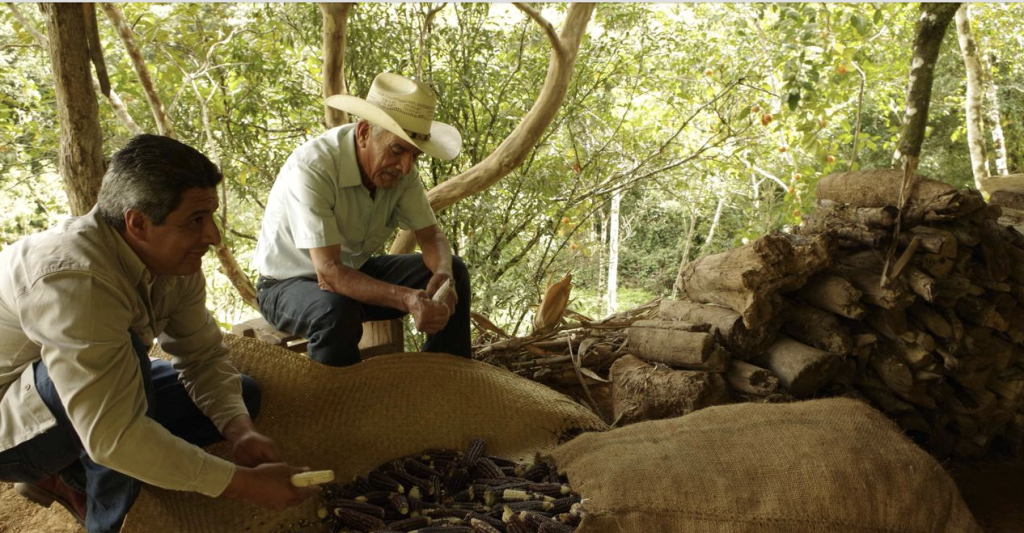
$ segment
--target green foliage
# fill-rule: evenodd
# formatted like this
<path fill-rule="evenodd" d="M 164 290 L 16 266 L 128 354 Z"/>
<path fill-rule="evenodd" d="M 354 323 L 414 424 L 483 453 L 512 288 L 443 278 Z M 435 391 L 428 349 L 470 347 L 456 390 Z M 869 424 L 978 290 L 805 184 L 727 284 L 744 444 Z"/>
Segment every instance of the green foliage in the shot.
<path fill-rule="evenodd" d="M 621 309 L 669 293 L 685 249 L 691 259 L 747 243 L 768 232 L 792 226 L 814 208 L 814 187 L 823 176 L 835 171 L 888 166 L 898 139 L 917 4 L 648 4 L 598 4 L 581 47 L 565 101 L 524 164 L 494 186 L 439 213 L 439 221 L 474 276 L 474 308 L 511 332 L 524 333 L 547 284 L 572 271 L 576 286 L 574 307 L 592 316 L 603 315 L 607 276 L 609 203 L 614 192 L 623 192 L 618 297 Z M 178 137 L 218 158 L 226 176 L 224 237 L 243 267 L 248 268 L 267 195 L 281 165 L 296 146 L 323 131 L 321 14 L 314 4 L 118 4 L 134 32 Z M 351 92 L 362 95 L 378 72 L 421 73 L 441 96 L 436 118 L 454 125 L 463 133 L 463 153 L 451 162 L 423 160 L 420 171 L 430 188 L 480 163 L 516 128 L 537 99 L 551 58 L 548 38 L 534 22 L 510 4 L 448 3 L 426 27 L 425 14 L 440 4 L 365 4 L 351 10 L 344 73 Z M 0 200 L 8 207 L 0 215 L 0 240 L 5 243 L 54 223 L 66 210 L 57 172 L 59 131 L 48 54 L 5 8 L 0 15 L 0 107 Z M 1017 31 L 1024 12 L 1019 5 L 982 4 L 972 7 L 979 44 L 993 55 L 993 76 L 998 85 L 1011 168 L 1019 168 L 1024 151 L 1022 69 L 1024 42 Z M 955 184 L 970 182 L 970 167 L 963 131 L 963 65 L 951 26 L 938 64 L 922 171 Z M 137 123 L 148 132 L 156 130 L 144 93 L 119 39 L 100 12 L 100 31 L 111 82 Z M 210 303 L 224 325 L 252 316 L 209 257 Z M 101 121 L 108 155 L 130 136 L 101 97 Z M 539 3 L 536 7 L 559 29 L 568 5 Z M 20 4 L 19 11 L 45 32 L 38 9 Z"/>

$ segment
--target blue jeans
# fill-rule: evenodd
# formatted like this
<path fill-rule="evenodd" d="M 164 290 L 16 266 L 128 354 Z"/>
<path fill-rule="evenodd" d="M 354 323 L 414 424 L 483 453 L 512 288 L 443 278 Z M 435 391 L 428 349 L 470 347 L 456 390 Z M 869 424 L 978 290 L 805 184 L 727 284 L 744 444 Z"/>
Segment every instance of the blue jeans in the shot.
<path fill-rule="evenodd" d="M 364 322 L 399 318 L 406 314 L 400 310 L 365 304 L 344 296 L 320 289 L 316 280 L 307 278 L 293 278 L 278 280 L 261 277 L 257 285 L 257 299 L 264 318 L 276 328 L 308 339 L 308 352 L 311 359 L 332 366 L 345 366 L 357 363 L 361 360 L 358 348 Z M 470 320 L 471 291 L 468 270 L 461 258 L 454 256 L 452 260 L 453 277 L 458 303 L 445 328 L 436 334 L 429 336 L 422 350 L 430 352 L 442 352 L 464 357 L 471 357 Z M 423 263 L 421 254 L 374 256 L 360 268 L 360 272 L 387 283 L 417 289 L 425 289 L 433 274 Z"/>
<path fill-rule="evenodd" d="M 57 421 L 57 425 L 43 433 L 10 449 L 0 452 L 0 480 L 32 483 L 57 473 L 65 483 L 87 495 L 86 529 L 90 533 L 119 532 L 126 515 L 141 489 L 142 482 L 92 461 L 84 450 L 48 375 L 47 368 L 39 361 L 33 364 L 37 391 Z M 201 447 L 224 439 L 211 421 L 195 406 L 170 363 L 162 360 L 150 361 L 147 348 L 132 334 L 132 344 L 140 363 L 140 371 L 146 393 L 148 405 L 146 414 L 168 429 L 172 434 Z M 260 408 L 260 391 L 255 381 L 243 374 L 242 379 L 243 398 L 252 418 L 256 417 Z"/>

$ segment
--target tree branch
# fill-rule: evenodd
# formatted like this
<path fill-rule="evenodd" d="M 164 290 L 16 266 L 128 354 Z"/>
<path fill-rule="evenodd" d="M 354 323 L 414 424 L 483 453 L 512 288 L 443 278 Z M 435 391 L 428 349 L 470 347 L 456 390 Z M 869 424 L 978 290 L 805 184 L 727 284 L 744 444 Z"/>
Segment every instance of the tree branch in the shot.
<path fill-rule="evenodd" d="M 595 8 L 594 4 L 577 3 L 570 6 L 563 27 L 560 46 L 553 50 L 544 84 L 534 105 L 521 122 L 497 148 L 481 162 L 459 175 L 431 189 L 427 194 L 434 212 L 445 208 L 459 200 L 488 188 L 517 167 L 521 165 L 553 120 L 567 92 L 576 58 L 586 27 Z M 401 231 L 391 246 L 390 253 L 407 253 L 416 247 L 412 232 Z"/>
<path fill-rule="evenodd" d="M 32 25 L 30 21 L 20 12 L 15 3 L 11 2 L 6 2 L 6 4 L 11 11 L 15 18 L 33 37 L 38 44 L 46 51 L 49 47 L 49 42 L 47 38 Z"/>
<path fill-rule="evenodd" d="M 533 20 L 540 26 L 548 38 L 556 54 L 560 55 L 564 53 L 563 46 L 559 36 L 552 24 L 548 21 L 536 10 L 526 3 L 516 2 L 512 4 Z"/>
<path fill-rule="evenodd" d="M 115 5 L 108 3 L 101 3 L 101 7 L 118 33 L 132 62 L 134 68 L 146 95 L 157 126 L 158 132 L 163 135 L 174 138 L 173 128 L 147 68 L 141 52 L 136 44 L 132 35 L 132 31 L 125 22 L 121 13 Z"/>

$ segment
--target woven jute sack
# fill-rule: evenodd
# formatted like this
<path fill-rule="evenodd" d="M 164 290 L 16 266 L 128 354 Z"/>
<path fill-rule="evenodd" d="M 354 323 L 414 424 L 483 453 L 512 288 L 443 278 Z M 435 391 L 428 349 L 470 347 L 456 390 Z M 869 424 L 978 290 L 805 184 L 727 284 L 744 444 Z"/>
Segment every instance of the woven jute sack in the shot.
<path fill-rule="evenodd" d="M 788 404 L 742 404 L 707 408 L 676 419 L 645 422 L 605 432 L 584 434 L 547 453 L 583 498 L 586 514 L 579 530 L 588 533 L 620 532 L 701 533 L 771 532 L 776 533 L 851 532 L 944 532 L 971 533 L 980 531 L 951 478 L 933 458 L 904 437 L 894 423 L 864 403 L 847 399 L 827 399 Z"/>
<path fill-rule="evenodd" d="M 464 448 L 474 437 L 484 437 L 489 453 L 525 460 L 558 444 L 562 434 L 607 429 L 607 425 L 589 411 L 562 394 L 491 365 L 442 354 L 397 354 L 376 357 L 351 367 L 335 368 L 314 363 L 305 357 L 254 339 L 226 336 L 236 368 L 259 381 L 262 393 L 262 412 L 256 421 L 257 428 L 276 441 L 287 463 L 334 471 L 342 483 L 387 461 L 430 448 Z M 316 520 L 316 498 L 283 511 L 265 510 L 239 501 L 145 487 L 128 515 L 123 528 L 124 533 L 150 533 L 163 530 L 177 533 L 274 532 L 285 530 L 302 520 Z M 210 451 L 224 457 L 230 457 L 226 445 L 215 445 Z"/>

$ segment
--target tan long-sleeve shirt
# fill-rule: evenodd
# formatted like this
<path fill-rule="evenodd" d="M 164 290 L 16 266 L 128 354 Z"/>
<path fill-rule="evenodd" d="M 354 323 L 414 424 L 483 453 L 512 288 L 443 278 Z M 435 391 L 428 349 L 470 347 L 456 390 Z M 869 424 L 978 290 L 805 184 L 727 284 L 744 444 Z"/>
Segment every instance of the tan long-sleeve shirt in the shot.
<path fill-rule="evenodd" d="M 193 491 L 212 496 L 221 494 L 234 474 L 235 466 L 173 435 L 145 414 L 148 405 L 137 359 L 131 344 L 129 330 L 147 345 L 158 339 L 196 404 L 221 429 L 233 418 L 247 412 L 241 397 L 240 376 L 227 359 L 220 331 L 205 305 L 205 281 L 203 275 L 153 277 L 118 232 L 102 221 L 94 210 L 83 217 L 70 219 L 50 230 L 27 237 L 0 251 L 0 450 L 6 450 L 53 427 L 57 423 L 35 389 L 32 362 L 42 359 L 70 420 L 90 457 L 96 462 L 147 483 L 167 489 Z"/>

